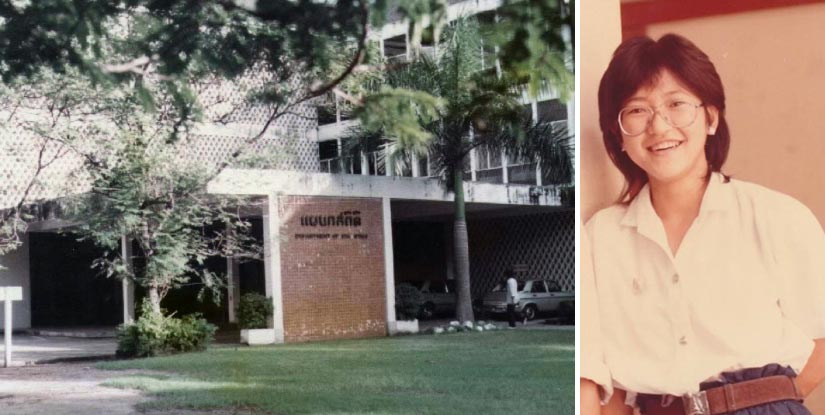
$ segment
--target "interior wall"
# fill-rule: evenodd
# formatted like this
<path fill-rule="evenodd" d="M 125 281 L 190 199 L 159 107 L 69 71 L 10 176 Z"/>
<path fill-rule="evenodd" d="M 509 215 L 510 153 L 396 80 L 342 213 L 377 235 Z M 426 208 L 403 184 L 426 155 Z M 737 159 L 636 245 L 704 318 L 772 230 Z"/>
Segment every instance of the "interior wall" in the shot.
<path fill-rule="evenodd" d="M 723 171 L 737 178 L 754 182 L 790 195 L 800 200 L 815 213 L 821 224 L 825 222 L 825 192 L 821 191 L 819 180 L 825 173 L 825 166 L 822 161 L 825 153 L 825 106 L 822 99 L 825 94 L 825 49 L 820 45 L 825 36 L 825 4 L 812 4 L 657 24 L 648 27 L 648 34 L 655 38 L 671 31 L 688 37 L 709 55 L 716 66 L 726 89 L 728 122 L 731 128 L 731 147 L 728 161 Z"/>
<path fill-rule="evenodd" d="M 598 85 L 602 75 L 608 64 L 614 50 L 621 41 L 621 29 L 620 6 L 618 0 L 592 0 L 579 3 L 580 11 L 580 132 L 579 137 L 580 165 L 579 172 L 581 195 L 580 203 L 582 219 L 586 220 L 599 209 L 608 205 L 617 199 L 623 184 L 623 178 L 614 167 L 603 149 L 602 138 L 598 120 Z"/>
<path fill-rule="evenodd" d="M 29 235 L 25 233 L 22 237 L 22 244 L 18 249 L 0 257 L 0 265 L 6 269 L 0 269 L 0 286 L 22 286 L 23 301 L 13 301 L 12 306 L 13 330 L 31 328 L 31 300 L 29 261 Z M 0 328 L 4 328 L 5 320 L 4 305 L 0 302 Z"/>

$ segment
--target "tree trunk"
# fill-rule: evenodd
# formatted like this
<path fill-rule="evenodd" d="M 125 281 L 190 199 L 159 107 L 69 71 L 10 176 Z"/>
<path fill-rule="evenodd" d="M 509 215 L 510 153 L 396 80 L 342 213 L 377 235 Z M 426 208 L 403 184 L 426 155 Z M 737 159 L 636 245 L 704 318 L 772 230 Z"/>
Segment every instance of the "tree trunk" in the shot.
<path fill-rule="evenodd" d="M 455 208 L 454 231 L 454 262 L 456 274 L 457 301 L 456 314 L 457 319 L 462 322 L 469 321 L 474 321 L 470 284 L 469 261 L 469 249 L 467 227 L 465 215 L 465 208 L 463 182 L 462 172 L 458 169 L 454 174 L 454 202 Z"/>
<path fill-rule="evenodd" d="M 160 305 L 161 299 L 159 291 L 157 285 L 151 285 L 148 287 L 149 299 L 152 308 L 152 312 L 160 314 L 161 313 L 161 309 Z"/>

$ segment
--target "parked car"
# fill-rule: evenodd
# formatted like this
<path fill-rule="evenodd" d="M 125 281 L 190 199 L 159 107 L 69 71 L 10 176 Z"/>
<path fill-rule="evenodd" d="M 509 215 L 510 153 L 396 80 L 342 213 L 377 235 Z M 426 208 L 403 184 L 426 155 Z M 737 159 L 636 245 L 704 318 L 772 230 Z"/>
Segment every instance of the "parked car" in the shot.
<path fill-rule="evenodd" d="M 438 281 L 432 280 L 412 284 L 421 290 L 423 298 L 423 302 L 419 316 L 424 319 L 432 318 L 437 315 L 455 314 L 457 299 L 455 288 L 454 280 L 442 280 Z"/>
<path fill-rule="evenodd" d="M 516 306 L 516 310 L 522 318 L 529 320 L 535 319 L 537 315 L 547 313 L 563 314 L 574 309 L 573 305 L 575 297 L 573 291 L 562 291 L 558 282 L 551 280 L 524 280 L 517 283 L 520 300 Z M 482 311 L 491 314 L 501 314 L 507 312 L 507 289 L 506 284 L 499 284 L 483 298 Z"/>

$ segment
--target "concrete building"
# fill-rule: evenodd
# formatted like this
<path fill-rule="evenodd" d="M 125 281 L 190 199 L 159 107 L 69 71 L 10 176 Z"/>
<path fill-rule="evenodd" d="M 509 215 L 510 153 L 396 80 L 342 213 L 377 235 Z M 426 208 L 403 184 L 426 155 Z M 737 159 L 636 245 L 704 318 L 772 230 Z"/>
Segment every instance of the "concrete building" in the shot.
<path fill-rule="evenodd" d="M 208 185 L 208 193 L 246 195 L 257 201 L 246 212 L 264 246 L 264 260 L 216 259 L 207 265 L 227 274 L 229 286 L 221 306 L 198 304 L 186 289 L 169 296 L 175 308 L 187 311 L 198 309 L 216 324 L 234 322 L 236 301 L 243 292 L 258 291 L 272 298 L 275 310 L 272 320 L 277 342 L 387 335 L 396 329 L 394 286 L 401 281 L 452 280 L 452 194 L 444 190 L 437 177 L 431 177 L 427 158 L 416 159 L 402 167 L 387 160 L 385 147 L 353 158 L 343 155 L 341 133 L 352 123 L 339 108 L 323 111 L 308 103 L 280 120 L 257 145 L 263 150 L 275 145 L 288 155 L 272 169 L 226 169 Z M 572 204 L 562 203 L 562 186 L 546 186 L 539 166 L 480 149 L 474 151 L 465 172 L 473 295 L 478 296 L 491 289 L 515 264 L 524 269 L 525 276 L 558 280 L 564 289 L 574 289 L 574 217 Z M 135 286 L 95 276 L 88 266 L 96 254 L 95 247 L 75 241 L 70 235 L 54 233 L 65 225 L 49 216 L 47 202 L 40 213 L 43 220 L 32 225 L 21 248 L 0 259 L 6 270 L 0 271 L 0 285 L 23 285 L 24 301 L 15 303 L 14 328 L 113 325 L 134 318 Z M 208 163 L 226 158 L 248 134 L 264 123 L 264 113 L 251 107 L 226 125 L 203 125 L 184 151 L 186 155 Z M 524 105 L 536 117 L 573 125 L 573 103 L 559 101 L 559 94 L 548 87 L 536 100 L 525 97 Z M 387 59 L 405 60 L 410 55 L 405 22 L 397 22 L 376 31 Z M 483 19 L 493 19 L 499 1 L 463 1 L 450 4 L 450 16 L 472 13 Z M 36 156 L 31 150 L 14 163 L 0 165 L 0 176 L 11 178 Z M 79 161 L 64 160 L 49 177 L 59 177 Z M 22 133 L 5 140 L 8 148 L 24 142 Z M 124 256 L 131 256 L 131 243 L 123 243 Z M 47 199 L 59 196 L 45 191 L 37 197 Z M 23 179 L 8 186 L 24 186 Z M 13 200 L 11 191 L 2 203 Z M 83 191 L 83 183 L 78 183 L 76 191 Z"/>

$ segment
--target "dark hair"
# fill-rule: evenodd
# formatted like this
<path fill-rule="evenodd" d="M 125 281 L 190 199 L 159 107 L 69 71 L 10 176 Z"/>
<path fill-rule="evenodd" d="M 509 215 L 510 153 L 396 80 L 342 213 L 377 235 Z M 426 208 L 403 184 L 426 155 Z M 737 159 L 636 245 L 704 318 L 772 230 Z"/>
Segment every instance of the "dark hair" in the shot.
<path fill-rule="evenodd" d="M 638 89 L 654 85 L 663 70 L 667 70 L 701 100 L 705 107 L 712 106 L 718 110 L 718 124 L 715 134 L 706 142 L 705 153 L 710 172 L 718 172 L 726 160 L 730 143 L 730 133 L 725 118 L 725 96 L 721 80 L 713 64 L 705 53 L 684 37 L 673 34 L 668 34 L 655 41 L 648 37 L 637 37 L 625 41 L 616 49 L 610 63 L 601 80 L 598 93 L 600 122 L 605 147 L 610 158 L 628 181 L 619 201 L 627 203 L 633 200 L 648 180 L 646 172 L 636 165 L 622 149 L 622 136 L 618 123 L 618 114 L 625 103 Z"/>

